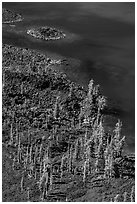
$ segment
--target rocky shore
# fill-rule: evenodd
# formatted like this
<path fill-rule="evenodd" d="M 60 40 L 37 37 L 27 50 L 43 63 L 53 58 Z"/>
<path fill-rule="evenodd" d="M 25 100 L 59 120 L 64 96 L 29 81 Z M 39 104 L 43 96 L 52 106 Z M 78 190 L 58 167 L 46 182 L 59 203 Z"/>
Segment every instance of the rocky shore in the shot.
<path fill-rule="evenodd" d="M 47 27 L 47 26 L 45 27 L 36 28 L 32 28 L 28 30 L 27 29 L 27 34 L 30 35 L 35 38 L 45 40 L 47 41 L 52 40 L 57 40 L 62 39 L 66 37 L 66 34 L 62 32 L 62 31 L 55 28 Z"/>
<path fill-rule="evenodd" d="M 48 57 L 48 56 L 33 50 L 31 50 L 27 48 L 20 48 L 4 44 L 3 45 L 3 65 L 4 69 L 8 69 L 21 72 L 28 72 L 43 73 L 45 70 L 50 69 L 51 66 L 61 65 L 65 62 L 64 61 L 63 59 L 55 59 Z"/>
<path fill-rule="evenodd" d="M 2 23 L 9 24 L 10 23 L 14 23 L 22 21 L 23 19 L 21 15 L 7 9 L 3 8 L 2 11 Z"/>

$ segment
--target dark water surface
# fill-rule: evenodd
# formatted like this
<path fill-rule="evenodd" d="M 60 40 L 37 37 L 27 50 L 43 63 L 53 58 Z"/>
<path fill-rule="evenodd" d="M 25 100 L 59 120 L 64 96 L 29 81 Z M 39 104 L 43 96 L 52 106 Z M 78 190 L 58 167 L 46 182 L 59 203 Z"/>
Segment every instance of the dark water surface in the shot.
<path fill-rule="evenodd" d="M 132 151 L 134 151 L 135 133 L 135 85 L 135 45 L 134 9 L 134 3 L 25 3 L 21 2 L 19 3 L 3 3 L 3 7 L 8 8 L 22 14 L 24 21 L 16 24 L 15 30 L 20 31 L 17 33 L 6 30 L 3 26 L 3 43 L 11 44 L 22 47 L 26 47 L 43 51 L 44 52 L 49 51 L 68 57 L 72 57 L 81 60 L 82 64 L 77 70 L 72 70 L 74 80 L 83 85 L 87 85 L 89 80 L 93 78 L 96 84 L 100 83 L 103 94 L 108 97 L 108 100 L 116 111 L 116 117 L 120 118 L 123 122 L 123 132 L 127 137 L 128 148 Z M 35 40 L 25 34 L 25 31 L 32 26 L 41 26 L 47 25 L 54 26 L 62 29 L 74 34 L 75 40 L 66 41 L 46 42 L 38 40 Z M 110 124 L 115 121 L 110 120 Z"/>

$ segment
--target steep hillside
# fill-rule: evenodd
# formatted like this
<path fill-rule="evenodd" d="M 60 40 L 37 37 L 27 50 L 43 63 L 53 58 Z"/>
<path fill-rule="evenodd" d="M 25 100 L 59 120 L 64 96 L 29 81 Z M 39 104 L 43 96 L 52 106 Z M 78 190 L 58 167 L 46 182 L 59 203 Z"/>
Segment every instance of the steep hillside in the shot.
<path fill-rule="evenodd" d="M 103 110 L 106 105 L 106 98 L 100 94 L 99 85 L 95 86 L 92 79 L 89 83 L 88 91 L 67 79 L 66 75 L 60 72 L 56 71 L 56 66 L 63 66 L 63 59 L 59 61 L 51 59 L 44 55 L 32 50 L 19 48 L 3 44 L 3 135 L 2 139 L 3 143 L 3 202 L 40 201 L 104 201 L 112 201 L 116 200 L 121 201 L 134 201 L 134 156 L 122 155 L 125 138 L 121 134 L 122 123 L 119 120 L 112 133 L 104 131 L 104 123 Z"/>

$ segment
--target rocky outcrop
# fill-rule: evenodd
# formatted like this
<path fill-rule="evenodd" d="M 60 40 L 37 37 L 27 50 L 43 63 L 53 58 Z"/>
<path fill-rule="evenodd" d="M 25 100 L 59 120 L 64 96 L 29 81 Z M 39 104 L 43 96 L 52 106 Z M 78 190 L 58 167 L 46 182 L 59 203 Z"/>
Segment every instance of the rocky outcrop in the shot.
<path fill-rule="evenodd" d="M 22 16 L 21 15 L 14 12 L 10 10 L 8 10 L 4 8 L 2 10 L 2 23 L 13 23 L 17 22 L 22 21 Z"/>
<path fill-rule="evenodd" d="M 33 28 L 32 28 L 27 31 L 27 35 L 28 34 L 35 38 L 45 40 L 47 41 L 52 40 L 58 40 L 64 38 L 65 38 L 66 35 L 60 30 L 58 30 L 55 28 L 48 27 L 46 26 L 47 27 Z"/>

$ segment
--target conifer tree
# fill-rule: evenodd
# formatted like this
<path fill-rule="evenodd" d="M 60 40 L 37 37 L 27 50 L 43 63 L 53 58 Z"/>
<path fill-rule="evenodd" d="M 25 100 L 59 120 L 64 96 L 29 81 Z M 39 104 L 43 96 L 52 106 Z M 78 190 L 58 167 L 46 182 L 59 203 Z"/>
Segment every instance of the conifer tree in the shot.
<path fill-rule="evenodd" d="M 102 166 L 102 162 L 106 162 L 104 160 L 104 154 L 103 145 L 101 142 L 98 147 L 98 150 L 96 156 L 95 167 L 95 171 L 98 172 L 99 172 L 99 171 Z"/>
<path fill-rule="evenodd" d="M 5 86 L 5 70 L 3 70 L 2 75 L 3 73 L 2 77 L 3 75 L 2 80 L 2 88 L 6 87 Z"/>
<path fill-rule="evenodd" d="M 131 202 L 135 202 L 135 186 L 132 186 L 130 197 Z"/>
<path fill-rule="evenodd" d="M 87 161 L 84 162 L 83 173 L 83 181 L 85 184 L 86 179 L 86 175 L 87 165 Z"/>
<path fill-rule="evenodd" d="M 73 156 L 73 149 L 71 144 L 69 155 L 69 159 L 68 157 L 69 161 L 68 160 L 69 164 L 69 171 L 71 174 L 73 167 L 73 159 L 72 154 Z"/>
<path fill-rule="evenodd" d="M 107 178 L 111 178 L 112 177 L 114 173 L 114 169 L 113 162 L 114 162 L 113 155 L 113 150 L 112 141 L 106 148 L 106 150 L 104 152 L 105 164 L 104 173 L 104 177 Z"/>
<path fill-rule="evenodd" d="M 73 93 L 74 85 L 73 81 L 70 85 L 70 87 L 68 97 L 71 98 Z"/>
<path fill-rule="evenodd" d="M 118 122 L 117 122 L 114 130 L 113 143 L 114 152 L 113 150 L 114 153 L 113 154 L 114 158 L 119 157 L 122 155 L 123 148 L 125 143 L 125 137 L 124 135 L 121 139 L 121 133 L 122 123 L 119 119 Z"/>
<path fill-rule="evenodd" d="M 124 192 L 123 196 L 124 198 L 123 202 L 127 202 L 127 192 Z"/>
<path fill-rule="evenodd" d="M 65 156 L 63 155 L 61 159 L 61 165 L 60 166 L 61 174 L 60 178 L 62 179 L 63 174 L 64 162 Z"/>
<path fill-rule="evenodd" d="M 53 113 L 54 119 L 57 119 L 58 115 L 58 110 L 59 112 L 58 106 L 59 100 L 59 96 L 57 96 L 56 101 L 54 106 L 54 110 Z"/>
<path fill-rule="evenodd" d="M 78 160 L 80 156 L 81 150 L 79 139 L 77 139 L 75 145 L 75 147 L 73 156 L 73 160 L 76 161 Z"/>
<path fill-rule="evenodd" d="M 94 81 L 95 80 L 91 79 L 88 85 L 88 96 L 90 97 L 92 95 L 94 87 Z"/>

